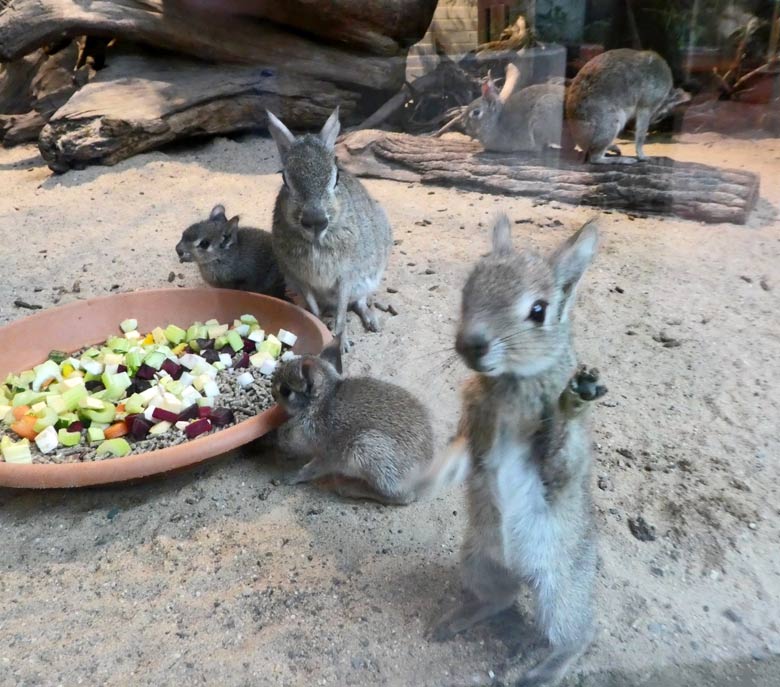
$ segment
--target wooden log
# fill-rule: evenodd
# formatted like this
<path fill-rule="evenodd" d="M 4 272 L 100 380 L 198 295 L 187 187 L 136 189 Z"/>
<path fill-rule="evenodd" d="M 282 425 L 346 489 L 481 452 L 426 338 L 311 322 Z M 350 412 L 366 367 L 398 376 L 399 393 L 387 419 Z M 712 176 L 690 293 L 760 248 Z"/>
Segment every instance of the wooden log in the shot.
<path fill-rule="evenodd" d="M 67 101 L 76 90 L 87 82 L 88 68 L 76 69 L 79 55 L 79 46 L 73 42 L 50 54 L 41 49 L 14 63 L 6 65 L 5 79 L 0 79 L 0 141 L 7 146 L 37 139 L 40 131 L 53 113 Z"/>
<path fill-rule="evenodd" d="M 319 40 L 298 35 L 270 22 L 227 16 L 215 19 L 212 13 L 196 12 L 183 0 L 97 0 L 87 3 L 76 0 L 13 0 L 0 13 L 0 61 L 14 60 L 47 43 L 55 37 L 89 35 L 113 36 L 158 47 L 211 61 L 250 64 L 276 65 L 292 74 L 300 74 L 375 91 L 396 91 L 403 83 L 406 50 L 397 50 L 393 56 L 376 56 L 345 46 L 331 46 Z M 319 12 L 326 13 L 328 3 L 323 2 Z"/>
<path fill-rule="evenodd" d="M 751 172 L 718 168 L 696 163 L 679 162 L 666 158 L 654 158 L 632 165 L 588 165 L 554 155 L 540 156 L 485 153 L 479 144 L 464 137 L 442 138 L 420 137 L 374 130 L 365 130 L 349 134 L 338 141 L 337 150 L 340 164 L 345 170 L 358 175 L 449 186 L 503 195 L 519 195 L 579 205 L 586 205 L 640 213 L 671 215 L 710 223 L 725 222 L 744 224 L 758 199 L 760 178 Z"/>
<path fill-rule="evenodd" d="M 291 79 L 270 69 L 237 65 L 214 65 L 191 60 L 131 55 L 124 55 L 112 58 L 112 62 L 56 112 L 40 134 L 39 145 L 42 155 L 52 170 L 60 172 L 93 164 L 112 164 L 138 153 L 150 150 L 179 138 L 266 128 L 266 107 L 286 121 L 292 121 L 303 127 L 320 127 L 338 103 L 347 117 L 355 109 L 358 95 L 330 83 L 297 76 Z"/>

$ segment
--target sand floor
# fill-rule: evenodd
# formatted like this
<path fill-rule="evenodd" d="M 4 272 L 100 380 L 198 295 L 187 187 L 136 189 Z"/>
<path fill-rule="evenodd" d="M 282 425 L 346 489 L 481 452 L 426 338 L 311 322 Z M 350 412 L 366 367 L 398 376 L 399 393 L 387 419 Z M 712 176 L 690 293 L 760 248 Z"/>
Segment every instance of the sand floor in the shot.
<path fill-rule="evenodd" d="M 403 508 L 344 501 L 312 486 L 280 486 L 282 470 L 269 452 L 249 447 L 189 472 L 135 486 L 44 493 L 0 489 L 0 685 L 373 685 L 433 687 L 488 684 L 512 656 L 530 666 L 543 649 L 528 621 L 528 604 L 446 643 L 431 643 L 422 636 L 427 625 L 458 591 L 458 549 L 465 520 L 461 489 Z M 577 346 L 582 359 L 601 368 L 611 392 L 592 413 L 595 468 L 592 474 L 602 557 L 597 589 L 599 636 L 566 684 L 584 686 L 776 685 L 780 671 L 780 502 L 778 495 L 780 429 L 780 233 L 775 209 L 780 205 L 780 139 L 730 140 L 714 135 L 687 135 L 676 142 L 648 145 L 649 153 L 761 173 L 761 201 L 747 226 L 719 225 L 610 212 L 601 215 L 602 249 L 581 290 L 576 315 Z M 173 248 L 182 230 L 221 201 L 247 225 L 269 228 L 273 201 L 280 183 L 275 150 L 265 138 L 212 141 L 140 156 L 111 168 L 93 168 L 53 177 L 32 146 L 0 151 L 0 240 L 2 264 L 0 323 L 28 315 L 12 304 L 17 298 L 47 306 L 116 291 L 166 286 L 201 285 L 193 264 L 179 265 Z M 594 214 L 595 210 L 384 181 L 366 182 L 390 215 L 397 242 L 381 293 L 400 313 L 384 317 L 382 334 L 364 334 L 354 318 L 348 372 L 390 379 L 417 393 L 431 408 L 440 447 L 455 427 L 463 365 L 450 358 L 461 286 L 472 261 L 486 249 L 490 220 L 498 208 L 510 212 L 516 240 L 547 251 Z M 640 542 L 630 533 L 626 520 L 639 514 L 657 529 L 656 541 Z M 670 349 L 653 339 L 663 332 L 682 343 Z"/>

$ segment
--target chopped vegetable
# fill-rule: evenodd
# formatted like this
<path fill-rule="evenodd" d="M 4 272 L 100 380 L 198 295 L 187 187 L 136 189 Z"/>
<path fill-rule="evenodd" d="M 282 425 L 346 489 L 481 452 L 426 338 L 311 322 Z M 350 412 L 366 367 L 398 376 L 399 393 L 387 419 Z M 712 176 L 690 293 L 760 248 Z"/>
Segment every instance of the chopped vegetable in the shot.
<path fill-rule="evenodd" d="M 206 416 L 190 423 L 185 429 L 185 433 L 190 440 L 210 430 L 212 426 L 211 422 Z"/>
<path fill-rule="evenodd" d="M 90 444 L 95 444 L 101 442 L 106 438 L 104 434 L 104 430 L 101 428 L 96 426 L 92 426 L 87 429 L 87 439 Z"/>
<path fill-rule="evenodd" d="M 129 454 L 131 450 L 130 444 L 123 438 L 113 438 L 105 441 L 99 445 L 96 452 L 98 455 L 109 454 L 118 457 L 124 456 Z"/>
<path fill-rule="evenodd" d="M 81 437 L 81 432 L 70 432 L 66 429 L 60 429 L 58 432 L 58 440 L 63 446 L 70 447 L 74 446 L 80 443 Z"/>
<path fill-rule="evenodd" d="M 33 415 L 28 414 L 11 424 L 10 429 L 19 436 L 33 441 L 37 433 L 34 428 L 38 419 Z"/>
<path fill-rule="evenodd" d="M 133 331 L 137 329 L 138 325 L 137 319 L 129 318 L 120 323 L 120 329 L 125 333 Z"/>
<path fill-rule="evenodd" d="M 18 464 L 32 464 L 32 455 L 30 451 L 30 442 L 26 438 L 16 442 L 12 441 L 8 436 L 4 436 L 0 442 L 0 452 L 6 462 Z"/>
<path fill-rule="evenodd" d="M 129 433 L 128 427 L 125 421 L 120 421 L 111 425 L 103 431 L 104 435 L 106 439 L 113 439 L 119 437 L 124 436 Z"/>
<path fill-rule="evenodd" d="M 58 435 L 53 426 L 48 426 L 40 432 L 38 434 L 35 438 L 35 442 L 39 450 L 45 454 L 55 450 L 59 444 Z"/>

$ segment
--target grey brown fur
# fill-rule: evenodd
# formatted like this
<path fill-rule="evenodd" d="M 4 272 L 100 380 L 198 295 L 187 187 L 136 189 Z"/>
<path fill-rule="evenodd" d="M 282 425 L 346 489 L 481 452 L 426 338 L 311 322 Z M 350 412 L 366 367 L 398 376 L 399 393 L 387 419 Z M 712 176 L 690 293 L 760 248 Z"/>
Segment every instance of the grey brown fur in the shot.
<path fill-rule="evenodd" d="M 480 141 L 486 151 L 505 152 L 542 152 L 551 146 L 559 146 L 561 142 L 563 119 L 565 88 L 563 84 L 546 83 L 528 86 L 520 89 L 515 88 L 520 76 L 517 67 L 510 63 L 506 69 L 506 80 L 500 94 L 496 88 L 493 79 L 489 77 L 482 90 L 482 97 L 473 102 L 466 111 L 464 122 L 467 133 Z"/>
<path fill-rule="evenodd" d="M 289 286 L 301 294 L 310 310 L 316 315 L 327 309 L 335 310 L 334 334 L 347 346 L 345 332 L 348 307 L 356 311 L 367 331 L 378 331 L 379 325 L 370 301 L 386 269 L 392 244 L 391 228 L 383 209 L 370 196 L 358 179 L 337 167 L 334 148 L 339 129 L 338 108 L 326 122 L 320 134 L 295 138 L 281 121 L 268 112 L 269 128 L 276 142 L 284 168 L 283 173 L 284 184 L 276 199 L 272 229 L 275 253 Z"/>
<path fill-rule="evenodd" d="M 417 498 L 417 492 L 409 486 L 411 476 L 426 468 L 433 456 L 433 434 L 427 410 L 412 394 L 400 387 L 371 378 L 344 378 L 340 372 L 340 342 L 336 339 L 319 357 L 305 356 L 280 364 L 272 380 L 272 394 L 291 417 L 278 431 L 279 448 L 287 453 L 310 459 L 288 483 L 294 484 L 329 477 L 337 477 L 335 490 L 343 496 L 372 499 L 391 504 L 407 504 Z"/>
<path fill-rule="evenodd" d="M 660 110 L 670 109 L 673 83 L 671 70 L 665 60 L 655 52 L 626 49 L 614 49 L 598 55 L 585 64 L 569 85 L 566 95 L 566 116 L 573 139 L 583 152 L 590 163 L 632 163 L 645 158 L 643 146 L 650 123 Z M 635 123 L 636 158 L 622 156 L 606 157 L 605 153 L 628 122 L 633 119 Z"/>
<path fill-rule="evenodd" d="M 235 216 L 228 220 L 223 205 L 216 205 L 207 220 L 193 224 L 184 231 L 176 249 L 181 262 L 193 262 L 197 264 L 204 281 L 213 287 L 243 290 L 284 298 L 285 294 L 284 280 L 273 253 L 271 234 L 258 229 L 238 226 L 239 217 Z"/>
<path fill-rule="evenodd" d="M 471 461 L 468 482 L 469 523 L 462 552 L 462 578 L 469 598 L 444 616 L 432 632 L 437 639 L 445 639 L 513 605 L 523 583 L 528 583 L 535 597 L 536 621 L 553 648 L 544 660 L 522 677 L 519 686 L 555 685 L 590 642 L 592 631 L 591 595 L 596 569 L 596 543 L 590 489 L 590 442 L 581 411 L 585 401 L 601 394 L 596 371 L 577 370 L 569 319 L 577 284 L 596 251 L 597 230 L 588 224 L 547 259 L 529 250 L 519 253 L 512 248 L 509 221 L 503 216 L 494 227 L 493 251 L 475 266 L 464 288 L 456 349 L 476 374 L 464 384 L 461 422 L 451 451 L 461 460 Z"/>

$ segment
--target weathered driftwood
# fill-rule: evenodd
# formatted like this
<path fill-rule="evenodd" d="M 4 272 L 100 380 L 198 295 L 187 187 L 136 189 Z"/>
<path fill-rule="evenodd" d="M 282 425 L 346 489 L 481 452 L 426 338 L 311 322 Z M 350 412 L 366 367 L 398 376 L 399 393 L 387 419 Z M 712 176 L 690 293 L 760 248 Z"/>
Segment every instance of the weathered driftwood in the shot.
<path fill-rule="evenodd" d="M 441 139 L 370 130 L 348 134 L 338 143 L 337 152 L 342 168 L 358 175 L 458 187 L 496 194 L 528 196 L 546 200 L 610 208 L 641 213 L 658 213 L 714 223 L 718 222 L 745 223 L 758 198 L 759 175 L 741 170 L 725 170 L 701 164 L 674 161 L 668 158 L 655 158 L 633 165 L 587 165 L 551 155 L 546 157 L 485 153 L 479 144 L 462 137 Z"/>
<path fill-rule="evenodd" d="M 76 70 L 80 47 L 73 42 L 50 54 L 43 50 L 38 50 L 19 61 L 6 65 L 0 80 L 0 141 L 7 146 L 37 139 L 39 132 L 55 111 L 65 103 L 78 88 L 87 81 L 88 67 Z"/>
<path fill-rule="evenodd" d="M 286 35 L 301 48 L 301 59 L 308 59 L 303 48 L 324 42 L 298 39 L 291 33 L 305 33 L 343 47 L 372 55 L 391 56 L 402 54 L 425 33 L 436 5 L 436 0 L 293 0 L 219 0 L 90 0 L 11 0 L 0 16 L 0 60 L 11 60 L 64 35 L 111 35 L 149 43 L 199 57 L 238 62 L 267 61 L 274 48 L 263 45 L 272 36 Z M 283 27 L 291 27 L 294 32 L 286 32 Z"/>
<path fill-rule="evenodd" d="M 52 170 L 59 172 L 92 164 L 112 164 L 138 153 L 150 150 L 177 139 L 198 135 L 223 133 L 266 127 L 266 108 L 288 121 L 295 121 L 298 126 L 319 127 L 338 103 L 347 116 L 355 109 L 357 95 L 334 85 L 298 76 L 292 79 L 268 69 L 238 65 L 216 65 L 181 59 L 122 55 L 113 58 L 108 66 L 58 110 L 41 132 L 39 143 L 41 153 Z"/>
<path fill-rule="evenodd" d="M 89 35 L 113 36 L 159 47 L 210 61 L 277 66 L 292 75 L 298 74 L 350 86 L 353 90 L 396 91 L 403 83 L 405 49 L 396 57 L 381 57 L 303 37 L 272 23 L 227 15 L 215 17 L 213 13 L 197 12 L 184 0 L 96 0 L 86 3 L 75 0 L 13 0 L 0 14 L 0 61 L 14 60 L 45 44 L 54 37 Z M 324 15 L 327 9 L 324 2 L 318 11 Z"/>

